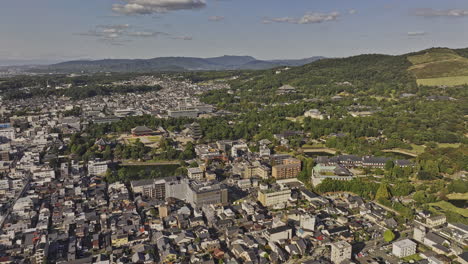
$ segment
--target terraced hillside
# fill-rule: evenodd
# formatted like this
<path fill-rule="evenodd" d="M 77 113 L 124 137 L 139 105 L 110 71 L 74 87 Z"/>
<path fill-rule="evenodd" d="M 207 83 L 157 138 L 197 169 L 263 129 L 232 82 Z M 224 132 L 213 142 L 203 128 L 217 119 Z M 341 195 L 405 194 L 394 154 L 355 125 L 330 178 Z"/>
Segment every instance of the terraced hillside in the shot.
<path fill-rule="evenodd" d="M 454 50 L 442 48 L 438 48 L 436 49 L 430 49 L 418 54 L 410 55 L 406 58 L 413 64 L 408 70 L 415 75 L 417 79 L 417 83 L 420 85 L 435 86 L 439 86 L 443 85 L 448 86 L 452 86 L 468 84 L 468 58 L 461 56 Z"/>

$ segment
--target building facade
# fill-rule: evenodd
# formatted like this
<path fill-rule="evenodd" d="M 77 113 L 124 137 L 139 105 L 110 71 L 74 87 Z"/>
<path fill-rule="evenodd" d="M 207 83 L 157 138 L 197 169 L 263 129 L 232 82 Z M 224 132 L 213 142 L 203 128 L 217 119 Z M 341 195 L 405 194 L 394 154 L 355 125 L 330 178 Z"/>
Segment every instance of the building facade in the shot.
<path fill-rule="evenodd" d="M 344 241 L 341 241 L 331 244 L 331 261 L 336 264 L 339 264 L 351 259 L 352 251 L 352 247 L 348 242 Z"/>
<path fill-rule="evenodd" d="M 281 205 L 286 204 L 291 196 L 291 190 L 289 189 L 276 190 L 272 189 L 268 189 L 266 190 L 259 190 L 258 193 L 258 201 L 264 206 L 268 207 Z"/>
<path fill-rule="evenodd" d="M 416 250 L 417 244 L 414 242 L 408 239 L 404 239 L 393 243 L 392 250 L 393 255 L 397 257 L 402 258 L 416 254 Z"/>

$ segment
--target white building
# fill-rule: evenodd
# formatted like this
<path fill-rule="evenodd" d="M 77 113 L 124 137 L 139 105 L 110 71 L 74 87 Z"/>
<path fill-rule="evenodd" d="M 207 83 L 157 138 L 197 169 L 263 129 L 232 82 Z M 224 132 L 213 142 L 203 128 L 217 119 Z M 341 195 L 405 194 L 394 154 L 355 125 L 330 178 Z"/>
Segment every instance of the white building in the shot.
<path fill-rule="evenodd" d="M 317 109 L 313 109 L 306 111 L 304 114 L 305 117 L 310 117 L 310 118 L 323 120 L 324 118 L 323 114 Z"/>
<path fill-rule="evenodd" d="M 258 193 L 258 200 L 262 205 L 267 207 L 274 206 L 283 206 L 287 204 L 291 196 L 291 190 L 287 188 L 283 189 L 275 189 L 259 190 Z"/>
<path fill-rule="evenodd" d="M 237 144 L 232 146 L 231 151 L 231 156 L 235 158 L 238 157 L 239 157 L 239 153 L 240 151 L 245 152 L 249 152 L 249 148 L 248 148 L 247 144 L 243 143 L 239 144 Z"/>
<path fill-rule="evenodd" d="M 409 239 L 405 239 L 393 243 L 393 247 L 392 252 L 396 257 L 402 258 L 416 254 L 416 250 L 417 244 Z"/>
<path fill-rule="evenodd" d="M 292 235 L 292 228 L 288 226 L 284 225 L 286 226 L 281 226 L 269 229 L 267 229 L 264 233 L 265 238 L 270 242 L 275 243 L 281 241 L 279 240 L 284 240 L 291 239 Z"/>
<path fill-rule="evenodd" d="M 191 179 L 198 180 L 202 180 L 204 178 L 204 174 L 202 170 L 198 167 L 194 167 L 196 168 L 188 168 L 188 177 Z"/>
<path fill-rule="evenodd" d="M 15 129 L 13 127 L 10 127 L 6 128 L 0 129 L 0 138 L 5 138 L 11 140 L 15 140 Z"/>
<path fill-rule="evenodd" d="M 300 227 L 304 229 L 311 230 L 313 231 L 315 228 L 316 221 L 316 217 L 308 214 L 304 214 L 306 215 L 301 215 L 300 220 Z"/>
<path fill-rule="evenodd" d="M 351 260 L 352 250 L 352 245 L 345 241 L 340 241 L 335 243 L 331 244 L 331 261 L 336 264 L 339 264 L 347 260 Z"/>
<path fill-rule="evenodd" d="M 108 168 L 108 161 L 102 161 L 96 160 L 94 161 L 89 161 L 88 164 L 88 173 L 91 175 L 98 175 L 102 174 L 106 172 Z"/>

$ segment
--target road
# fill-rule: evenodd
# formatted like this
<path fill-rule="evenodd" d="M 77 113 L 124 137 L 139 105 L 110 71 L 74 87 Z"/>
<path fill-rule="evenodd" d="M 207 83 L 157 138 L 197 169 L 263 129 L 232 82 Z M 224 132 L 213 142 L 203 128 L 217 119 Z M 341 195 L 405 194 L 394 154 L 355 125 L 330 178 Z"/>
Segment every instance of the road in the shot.
<path fill-rule="evenodd" d="M 28 190 L 29 190 L 31 178 L 29 176 L 21 192 L 17 195 L 13 202 L 10 203 L 10 206 L 5 214 L 1 216 L 0 221 L 0 227 L 3 227 L 3 225 L 5 221 L 8 217 L 13 207 L 19 198 L 23 196 L 24 193 Z"/>

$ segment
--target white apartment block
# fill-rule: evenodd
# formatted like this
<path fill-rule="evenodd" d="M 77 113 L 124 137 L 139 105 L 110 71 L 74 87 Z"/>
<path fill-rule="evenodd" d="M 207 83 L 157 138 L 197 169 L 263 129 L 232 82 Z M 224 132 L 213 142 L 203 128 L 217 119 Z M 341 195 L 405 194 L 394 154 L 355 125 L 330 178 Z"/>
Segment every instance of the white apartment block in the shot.
<path fill-rule="evenodd" d="M 340 241 L 335 243 L 331 244 L 331 261 L 336 264 L 339 264 L 347 260 L 350 260 L 352 255 L 352 245 L 345 241 Z"/>
<path fill-rule="evenodd" d="M 402 258 L 416 254 L 416 250 L 417 244 L 409 239 L 405 239 L 393 243 L 393 247 L 392 252 L 396 257 Z"/>
<path fill-rule="evenodd" d="M 108 168 L 108 161 L 89 161 L 88 164 L 88 173 L 91 175 L 100 175 L 106 172 Z"/>

